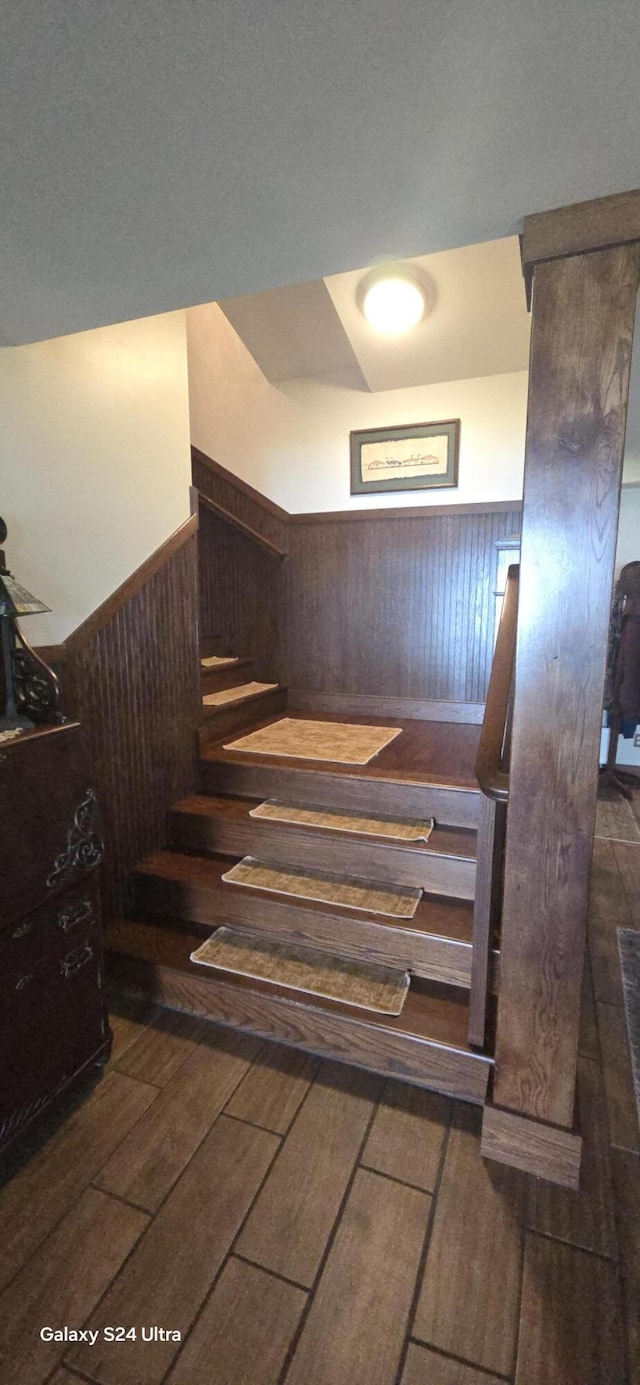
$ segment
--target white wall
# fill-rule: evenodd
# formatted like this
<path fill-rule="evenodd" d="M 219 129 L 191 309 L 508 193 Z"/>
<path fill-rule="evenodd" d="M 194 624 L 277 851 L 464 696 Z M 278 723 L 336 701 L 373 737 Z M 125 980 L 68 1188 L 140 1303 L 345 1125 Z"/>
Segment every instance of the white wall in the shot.
<path fill-rule="evenodd" d="M 10 530 L 5 550 L 8 567 L 25 586 L 52 608 L 52 615 L 26 618 L 23 630 L 32 643 L 56 643 L 64 639 L 171 534 L 189 514 L 190 463 L 185 313 L 172 313 L 0 352 L 0 407 L 3 419 L 0 483 L 0 511 Z"/>
<path fill-rule="evenodd" d="M 615 577 L 617 578 L 622 567 L 632 561 L 640 560 L 640 484 L 622 485 L 616 557 Z"/>
<path fill-rule="evenodd" d="M 322 511 L 509 500 L 521 498 L 526 408 L 527 373 L 521 372 L 428 386 L 368 393 L 347 375 L 295 380 L 270 385 L 216 303 L 187 311 L 190 405 L 192 440 L 201 450 L 291 512 Z M 374 496 L 349 496 L 349 434 L 352 429 L 453 418 L 461 418 L 459 488 L 406 492 Z"/>

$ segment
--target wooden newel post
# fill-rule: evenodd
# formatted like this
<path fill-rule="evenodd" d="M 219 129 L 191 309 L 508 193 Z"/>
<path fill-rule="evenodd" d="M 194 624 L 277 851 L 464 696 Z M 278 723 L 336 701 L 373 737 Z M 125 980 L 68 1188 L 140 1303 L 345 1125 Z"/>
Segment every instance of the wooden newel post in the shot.
<path fill-rule="evenodd" d="M 580 1142 L 574 1131 L 575 1080 L 590 867 L 597 791 L 602 700 L 616 541 L 633 329 L 640 264 L 640 192 L 528 219 L 523 236 L 524 272 L 533 278 L 533 305 L 513 727 L 493 1106 L 485 1108 L 482 1153 L 574 1186 L 579 1176 Z"/>

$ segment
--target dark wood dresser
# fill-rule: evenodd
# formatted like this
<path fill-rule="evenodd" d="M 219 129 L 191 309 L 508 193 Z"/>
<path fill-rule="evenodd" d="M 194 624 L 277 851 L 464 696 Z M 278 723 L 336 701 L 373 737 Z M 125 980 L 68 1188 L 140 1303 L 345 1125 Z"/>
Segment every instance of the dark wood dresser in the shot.
<path fill-rule="evenodd" d="M 88 778 L 80 725 L 72 724 L 27 730 L 11 740 L 0 739 L 0 1149 L 83 1070 L 107 1060 L 110 1044 L 102 977 L 103 964 L 98 869 L 103 852 L 96 797 Z"/>

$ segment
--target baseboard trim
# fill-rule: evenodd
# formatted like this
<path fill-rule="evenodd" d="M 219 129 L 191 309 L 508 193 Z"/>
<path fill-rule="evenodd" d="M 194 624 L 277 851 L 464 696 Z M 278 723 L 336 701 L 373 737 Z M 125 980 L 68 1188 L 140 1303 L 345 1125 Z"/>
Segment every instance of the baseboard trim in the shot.
<path fill-rule="evenodd" d="M 350 715 L 361 715 L 462 723 L 481 725 L 484 717 L 484 703 L 418 699 L 294 689 L 289 689 L 288 708 L 295 711 L 311 711 Z"/>

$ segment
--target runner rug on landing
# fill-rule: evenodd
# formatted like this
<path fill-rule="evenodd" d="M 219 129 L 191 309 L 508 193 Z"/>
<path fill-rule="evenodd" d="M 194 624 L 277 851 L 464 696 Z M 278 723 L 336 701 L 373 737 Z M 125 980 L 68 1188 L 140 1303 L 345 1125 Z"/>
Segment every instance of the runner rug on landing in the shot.
<path fill-rule="evenodd" d="M 428 841 L 434 826 L 434 819 L 423 821 L 389 818 L 381 818 L 362 816 L 355 812 L 339 812 L 326 809 L 301 807 L 280 802 L 274 799 L 263 802 L 248 813 L 252 817 L 317 827 L 323 829 L 368 835 L 382 836 L 396 840 L 415 841 Z"/>
<path fill-rule="evenodd" d="M 243 753 L 258 754 L 351 764 L 367 764 L 387 745 L 401 733 L 402 728 L 395 728 L 287 718 L 282 719 L 224 745 L 224 749 Z"/>
<path fill-rule="evenodd" d="M 308 871 L 291 867 L 281 868 L 247 856 L 222 876 L 222 880 L 231 884 L 283 894 L 309 900 L 397 918 L 413 918 L 422 894 L 422 888 L 388 885 L 352 879 L 320 870 Z"/>
<path fill-rule="evenodd" d="M 397 1015 L 401 1013 L 409 985 L 408 972 L 332 956 L 309 948 L 286 944 L 246 935 L 222 926 L 201 946 L 191 954 L 190 961 L 259 980 L 268 981 L 281 986 L 379 1013 Z"/>

